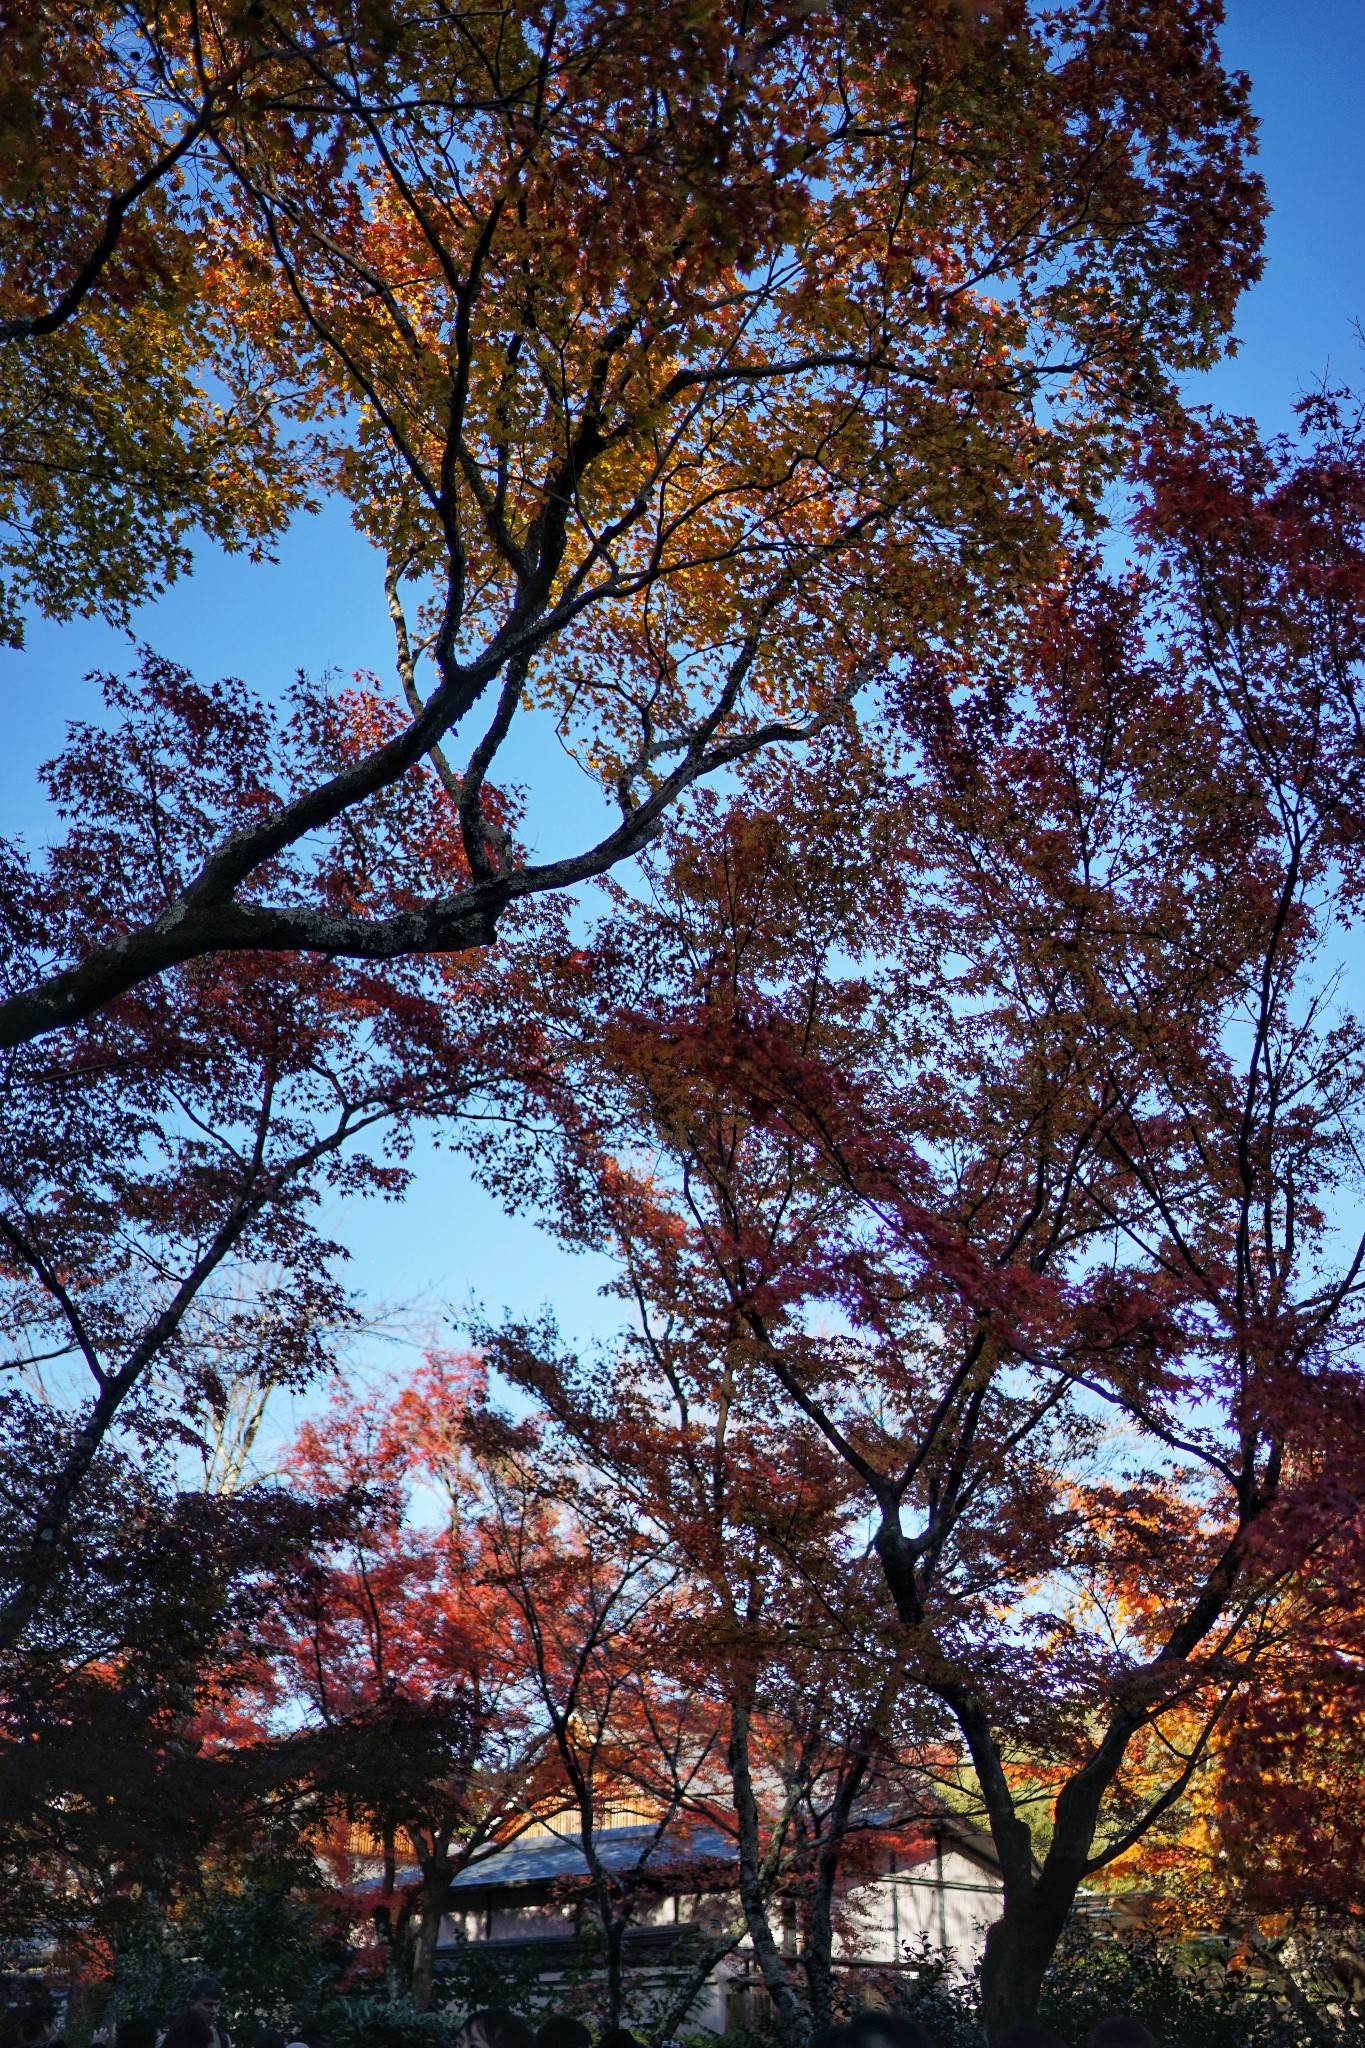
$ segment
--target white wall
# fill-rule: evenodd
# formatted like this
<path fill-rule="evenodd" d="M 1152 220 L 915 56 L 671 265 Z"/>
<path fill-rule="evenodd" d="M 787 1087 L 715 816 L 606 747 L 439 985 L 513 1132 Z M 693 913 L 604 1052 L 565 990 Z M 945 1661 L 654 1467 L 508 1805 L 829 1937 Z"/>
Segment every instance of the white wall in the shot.
<path fill-rule="evenodd" d="M 947 1950 L 964 1972 L 972 1967 L 983 1951 L 986 1927 L 999 1915 L 1002 1885 L 988 1867 L 947 1844 L 940 1855 L 936 1850 L 911 1869 L 886 1873 L 856 1888 L 842 1902 L 844 1927 L 836 1938 L 835 1955 L 867 1962 L 904 1961 L 907 1945 L 913 1957 L 927 1937 L 930 1948 Z"/>

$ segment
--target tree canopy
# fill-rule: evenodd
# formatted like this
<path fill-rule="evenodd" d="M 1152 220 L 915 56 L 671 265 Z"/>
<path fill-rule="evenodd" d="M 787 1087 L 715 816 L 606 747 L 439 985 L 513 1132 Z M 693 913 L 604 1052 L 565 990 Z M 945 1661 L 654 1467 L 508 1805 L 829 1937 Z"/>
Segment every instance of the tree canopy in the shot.
<path fill-rule="evenodd" d="M 1222 64 L 1214 0 L 962 0 L 293 5 L 17 4 L 0 107 L 0 635 L 19 648 L 26 615 L 130 620 L 210 543 L 262 555 L 313 506 L 339 503 L 367 542 L 393 660 L 384 676 L 202 681 L 145 647 L 44 771 L 52 843 L 0 845 L 0 1501 L 0 1838 L 12 1928 L 41 1927 L 116 1975 L 157 1914 L 307 1871 L 355 1978 L 430 2006 L 441 1926 L 477 1858 L 553 1822 L 583 1844 L 574 1922 L 600 1964 L 606 2021 L 628 2014 L 627 1937 L 679 1887 L 678 1831 L 721 1846 L 696 1944 L 650 2012 L 655 2039 L 681 2027 L 709 1970 L 743 1948 L 793 2045 L 838 2014 L 848 1884 L 953 1811 L 988 1830 L 1004 1887 L 981 1973 L 987 2031 L 1030 2017 L 1080 1889 L 1194 1871 L 1181 1912 L 1251 1913 L 1282 1973 L 1291 1917 L 1349 1918 L 1361 1864 L 1355 1740 L 1365 1442 L 1359 1355 L 1362 1029 L 1342 967 L 1361 903 L 1365 439 L 1347 393 L 1305 400 L 1296 442 L 1185 407 L 1181 380 L 1227 347 L 1264 221 L 1246 82 Z M 542 1319 L 484 1318 L 397 1388 L 347 1382 L 344 1340 L 363 1315 L 324 1205 L 357 1192 L 401 1202 L 424 1138 L 465 1149 L 487 1194 L 611 1261 L 621 1328 L 582 1355 Z M 547 858 L 553 808 L 511 780 L 513 733 L 548 729 L 583 773 L 600 818 Z M 274 1389 L 312 1401 L 268 1476 L 250 1461 Z M 599 1838 L 621 1810 L 640 1821 L 635 1863 L 608 1861 Z"/>
<path fill-rule="evenodd" d="M 1092 513 L 1135 422 L 1170 400 L 1173 374 L 1212 358 L 1258 260 L 1261 190 L 1249 169 L 1246 85 L 1221 68 L 1207 0 L 1080 8 L 693 8 L 530 6 L 433 15 L 425 9 L 139 16 L 94 8 L 28 29 L 7 158 L 11 389 L 52 388 L 55 412 L 27 415 L 10 482 L 22 586 L 54 610 L 120 604 L 173 566 L 189 520 L 242 539 L 267 535 L 298 497 L 271 480 L 277 459 L 344 500 L 383 557 L 401 715 L 341 770 L 263 792 L 262 814 L 209 849 L 156 914 L 115 926 L 97 916 L 7 981 L 0 1039 L 14 1045 L 89 1016 L 143 981 L 213 951 L 301 950 L 378 959 L 487 944 L 508 904 L 595 875 L 642 848 L 677 795 L 701 776 L 820 723 L 908 640 L 922 643 L 1044 569 L 1066 517 Z M 414 775 L 432 758 L 458 812 L 468 878 L 385 913 L 275 890 L 271 864 Z M 484 795 L 522 703 L 541 703 L 618 814 L 595 844 L 540 864 L 506 841 Z M 90 396 L 126 436 L 169 436 L 144 478 L 140 444 L 106 457 L 65 410 Z M 228 391 L 234 479 L 193 453 Z M 66 449 L 75 433 L 126 514 L 110 528 Z M 147 358 L 141 381 L 118 360 L 125 335 Z M 254 400 L 236 387 L 239 360 L 266 380 Z M 96 353 L 81 376 L 62 357 L 72 349 Z M 82 518 L 62 511 L 66 475 Z"/>
<path fill-rule="evenodd" d="M 884 729 L 849 728 L 799 768 L 772 767 L 763 804 L 705 805 L 670 844 L 652 901 L 629 896 L 551 984 L 556 1026 L 538 1096 L 562 1133 L 553 1168 L 514 1138 L 512 1164 L 573 1241 L 614 1245 L 636 1333 L 594 1367 L 580 1367 L 533 1327 L 503 1333 L 498 1362 L 684 1546 L 694 1540 L 687 1485 L 654 1477 L 660 1456 L 768 1503 L 803 1498 L 812 1458 L 832 1460 L 851 1490 L 844 1513 L 783 1537 L 853 1642 L 873 1557 L 902 1682 L 962 1747 L 1005 1874 L 1005 1912 L 986 1944 L 985 2017 L 998 2029 L 1031 2008 L 1075 1894 L 1175 1811 L 1231 1717 L 1266 1737 L 1268 1704 L 1249 1706 L 1260 1669 L 1309 1673 L 1351 1634 L 1360 1586 L 1359 1240 L 1347 1224 L 1358 1198 L 1361 1032 L 1335 962 L 1355 915 L 1359 801 L 1360 454 L 1353 421 L 1328 402 L 1303 456 L 1230 429 L 1193 429 L 1152 445 L 1139 524 L 1149 558 L 1117 581 L 1081 558 L 997 666 L 927 658 L 888 694 Z"/>

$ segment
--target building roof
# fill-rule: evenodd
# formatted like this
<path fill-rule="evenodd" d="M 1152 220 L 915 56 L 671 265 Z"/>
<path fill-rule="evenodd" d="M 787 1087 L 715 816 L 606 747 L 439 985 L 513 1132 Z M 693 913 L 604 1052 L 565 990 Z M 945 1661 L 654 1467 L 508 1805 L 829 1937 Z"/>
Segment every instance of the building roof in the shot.
<path fill-rule="evenodd" d="M 524 1838 L 479 1857 L 453 1880 L 452 1891 L 494 1889 L 545 1884 L 561 1878 L 586 1875 L 589 1867 L 578 1835 Z M 717 1828 L 669 1827 L 648 1858 L 647 1869 L 660 1874 L 708 1861 L 735 1862 L 738 1856 L 734 1842 Z M 610 1872 L 635 1868 L 656 1833 L 649 1825 L 600 1830 L 594 1839 L 601 1864 Z"/>
<path fill-rule="evenodd" d="M 526 1837 L 482 1853 L 452 1881 L 452 1892 L 499 1891 L 523 1886 L 544 1885 L 559 1879 L 588 1875 L 588 1866 L 578 1834 Z M 732 1866 L 738 1859 L 734 1839 L 716 1827 L 672 1824 L 649 1854 L 646 1869 L 660 1877 L 679 1875 L 690 1867 L 720 1863 Z M 950 1844 L 992 1871 L 998 1871 L 998 1860 L 990 1835 L 957 1815 L 943 1812 L 923 1817 L 928 1834 Z M 636 1867 L 656 1832 L 650 1825 L 638 1825 L 599 1830 L 595 1838 L 599 1859 L 607 1871 L 623 1871 Z M 879 1814 L 866 1816 L 869 1821 L 884 1819 Z"/>

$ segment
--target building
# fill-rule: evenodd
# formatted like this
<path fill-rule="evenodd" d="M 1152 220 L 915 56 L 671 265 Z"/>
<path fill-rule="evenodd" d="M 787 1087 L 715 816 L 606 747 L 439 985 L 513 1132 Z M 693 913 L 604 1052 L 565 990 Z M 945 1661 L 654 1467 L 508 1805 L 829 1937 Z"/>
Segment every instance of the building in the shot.
<path fill-rule="evenodd" d="M 926 1954 L 944 1954 L 966 1972 L 980 1956 L 986 1928 L 997 1916 L 1002 1889 L 998 1863 L 988 1835 L 942 1812 L 917 1825 L 913 1847 L 878 1847 L 863 1857 L 838 1898 L 835 1964 L 870 1987 L 888 1974 L 922 1968 Z M 473 1946 L 485 1954 L 499 1951 L 549 1985 L 583 1962 L 592 1910 L 573 1895 L 588 1869 L 578 1834 L 544 1828 L 475 1860 L 454 1882 L 454 1904 L 442 1927 L 440 1958 L 450 1965 Z M 649 1857 L 650 1888 L 624 1943 L 633 1976 L 663 1985 L 737 1913 L 734 1842 L 717 1828 L 670 1828 Z M 767 1997 L 747 1939 L 712 1970 L 688 2024 L 715 2032 L 761 2019 Z M 599 1856 L 609 1872 L 636 1868 L 653 1838 L 651 1827 L 639 1823 L 602 1830 L 597 1837 Z M 794 1923 L 774 1930 L 790 1953 L 795 1942 Z"/>

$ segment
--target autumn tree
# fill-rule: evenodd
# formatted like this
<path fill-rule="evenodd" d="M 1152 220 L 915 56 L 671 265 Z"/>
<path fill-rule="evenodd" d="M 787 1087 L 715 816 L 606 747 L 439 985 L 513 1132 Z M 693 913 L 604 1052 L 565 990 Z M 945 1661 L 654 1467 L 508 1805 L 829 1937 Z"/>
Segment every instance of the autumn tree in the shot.
<path fill-rule="evenodd" d="M 1304 452 L 1213 421 L 1152 445 L 1140 528 L 1151 559 L 1116 582 L 1079 562 L 1018 647 L 988 643 L 911 663 L 887 691 L 887 725 L 778 778 L 767 811 L 701 809 L 645 902 L 632 900 L 544 994 L 561 1038 L 539 1097 L 564 1134 L 551 1202 L 569 1238 L 615 1244 L 645 1334 L 620 1367 L 661 1416 L 769 1411 L 819 1438 L 850 1480 L 880 1572 L 902 1683 L 958 1742 L 1004 1870 L 1004 1912 L 988 1937 L 982 1988 L 992 2032 L 1028 2015 L 1078 1887 L 1120 1858 L 1177 1804 L 1270 1646 L 1304 1655 L 1357 1609 L 1362 1408 L 1355 1352 L 1362 1248 L 1338 1228 L 1357 1187 L 1361 1041 L 1337 968 L 1356 905 L 1362 757 L 1356 708 L 1365 592 L 1360 431 L 1337 402 L 1309 406 Z M 1028 1815 L 1042 1785 L 1051 1813 L 1036 1846 Z"/>
<path fill-rule="evenodd" d="M 187 1306 L 225 1259 L 303 1264 L 303 1193 L 380 1110 L 367 1078 L 323 1137 L 300 1098 L 330 1089 L 300 1039 L 289 1105 L 265 1059 L 254 1104 L 186 1096 L 212 1018 L 274 1029 L 306 986 L 329 1016 L 371 1020 L 386 1115 L 423 1068 L 419 956 L 483 949 L 515 905 L 602 872 L 646 846 L 679 793 L 704 775 L 821 725 L 907 637 L 921 645 L 1051 566 L 1059 520 L 1093 507 L 1126 434 L 1179 368 L 1215 353 L 1255 259 L 1260 213 L 1243 83 L 1224 74 L 1204 0 L 1070 16 L 1011 7 L 974 22 L 955 3 L 923 12 L 527 10 L 436 19 L 395 6 L 365 18 L 187 9 L 145 18 L 108 6 L 20 14 L 0 167 L 7 259 L 4 347 L 22 420 L 7 441 L 17 586 L 57 615 L 95 603 L 116 615 L 177 565 L 196 519 L 225 537 L 265 541 L 307 485 L 337 491 L 383 555 L 396 673 L 339 723 L 319 702 L 275 716 L 241 688 L 199 689 L 151 660 L 140 691 L 113 690 L 114 733 L 81 731 L 52 788 L 75 822 L 47 859 L 7 846 L 0 878 L 0 1039 L 15 1051 L 7 1128 L 19 1359 L 74 1341 L 91 1393 L 54 1406 L 43 1484 L 22 1494 L 8 1627 L 24 1624 L 97 1446 L 182 1341 Z M 534 859 L 537 820 L 517 817 L 492 781 L 517 712 L 544 708 L 618 815 L 564 859 Z M 96 1331 L 65 1282 L 67 1257 L 102 1290 Z M 169 1238 L 125 1252 L 124 1205 Z M 389 1024 L 401 1014 L 416 1035 L 401 1058 Z M 482 1073 L 474 1032 L 457 1092 Z"/>
<path fill-rule="evenodd" d="M 1352 1621 L 1336 1595 L 1309 1632 L 1292 1596 L 1286 1614 L 1266 1616 L 1255 1682 L 1235 1700 L 1182 1796 L 1106 1875 L 1106 1883 L 1140 1902 L 1144 1929 L 1156 1943 L 1178 1950 L 1193 1940 L 1231 1976 L 1252 1972 L 1312 2032 L 1323 2025 L 1322 2006 L 1365 2002 L 1365 1969 L 1358 1908 L 1361 1855 L 1359 1660 Z M 1149 1768 L 1162 1781 L 1168 1760 L 1159 1756 Z M 1136 1768 L 1143 1768 L 1141 1736 L 1134 1742 Z"/>
<path fill-rule="evenodd" d="M 1361 1799 L 1361 1613 L 1359 1600 L 1342 1600 L 1342 1586 L 1359 1586 L 1358 1531 L 1349 1523 L 1319 1546 L 1309 1570 L 1287 1581 L 1262 1612 L 1255 1682 L 1238 1693 L 1179 1802 L 1114 1868 L 1113 1883 L 1143 1895 L 1153 1931 L 1168 1939 L 1221 1936 L 1232 1968 L 1251 1966 L 1267 1975 L 1302 2016 L 1331 1991 L 1359 2007 L 1365 2000 L 1365 1959 L 1359 1901 L 1365 1858 L 1365 1814 Z"/>
<path fill-rule="evenodd" d="M 676 1891 L 704 1889 L 705 1854 L 692 1856 L 693 1827 L 705 1816 L 724 1730 L 715 1703 L 694 1686 L 676 1658 L 675 1623 L 687 1592 L 654 1527 L 631 1526 L 571 1456 L 536 1423 L 514 1425 L 489 1414 L 480 1429 L 488 1458 L 491 1568 L 508 1606 L 509 1639 L 553 1751 L 560 1801 L 586 1865 L 583 1881 L 564 1890 L 600 1973 L 602 2013 L 609 2027 L 637 2018 L 628 1977 L 628 1942 L 632 1931 Z M 717 1960 L 735 1946 L 739 1928 L 711 1927 L 677 1960 L 677 1975 L 652 2002 L 651 2039 L 684 2023 Z M 637 1830 L 624 1857 L 609 1844 L 625 1812 Z"/>
<path fill-rule="evenodd" d="M 281 1771 L 298 1787 L 300 1822 L 326 1845 L 340 1820 L 369 1834 L 381 1854 L 377 1888 L 358 1887 L 379 1938 L 390 1986 L 424 2009 L 431 2001 L 438 1938 L 456 1876 L 493 1847 L 512 1840 L 560 1794 L 547 1731 L 513 1643 L 506 1602 L 500 1598 L 484 1530 L 486 1503 L 477 1468 L 462 1445 L 462 1414 L 483 1397 L 483 1375 L 476 1361 L 433 1353 L 406 1389 L 363 1396 L 339 1387 L 325 1409 L 302 1427 L 286 1459 L 286 1472 L 305 1499 L 344 1504 L 360 1489 L 364 1505 L 334 1520 L 309 1558 L 277 1587 L 277 1608 L 256 1639 L 261 1658 L 253 1704 L 249 1686 L 242 1699 L 260 1741 L 276 1741 Z M 412 1514 L 416 1486 L 436 1491 L 446 1510 L 439 1518 Z M 336 1857 L 339 1879 L 355 1878 L 354 1856 Z"/>
<path fill-rule="evenodd" d="M 162 903 L 55 926 L 6 965 L 0 1041 L 15 1046 L 77 1022 L 180 965 L 210 956 L 308 953 L 373 960 L 486 946 L 511 905 L 601 872 L 645 847 L 675 798 L 701 776 L 819 724 L 908 640 L 923 644 L 1049 566 L 1061 516 L 1092 513 L 1133 422 L 1170 401 L 1172 373 L 1213 359 L 1257 260 L 1261 191 L 1249 171 L 1246 84 L 1221 68 L 1212 0 L 1111 0 L 1087 9 L 842 6 L 551 8 L 517 2 L 476 13 L 188 8 L 149 20 L 91 6 L 23 20 L 1 189 L 8 209 L 10 390 L 31 374 L 62 397 L 96 389 L 109 421 L 97 467 L 117 514 L 112 547 L 85 482 L 61 487 L 72 423 L 24 414 L 36 441 L 13 458 L 29 585 L 53 610 L 124 604 L 177 563 L 187 520 L 243 540 L 269 534 L 303 485 L 269 482 L 273 452 L 253 365 L 288 399 L 287 457 L 341 498 L 382 554 L 400 714 L 344 765 L 267 783 L 258 814 L 223 822 Z M 384 908 L 334 898 L 316 841 L 373 799 L 411 800 L 430 761 L 458 817 L 468 874 Z M 487 787 L 518 711 L 544 708 L 617 816 L 563 859 L 534 860 L 509 840 Z M 239 478 L 190 448 L 209 390 L 228 467 L 240 418 L 248 429 Z M 71 351 L 95 352 L 88 378 L 71 375 Z"/>
<path fill-rule="evenodd" d="M 344 1853 L 333 1857 L 342 1892 L 377 1923 L 392 1985 L 425 2005 L 432 1995 L 438 1936 L 458 1877 L 537 1820 L 564 1826 L 583 1850 L 583 1879 L 565 1881 L 565 1903 L 598 1960 L 604 2012 L 646 2020 L 652 2037 L 666 2038 L 686 2017 L 716 1964 L 762 1929 L 774 1983 L 818 1981 L 817 2010 L 831 2009 L 836 1880 L 875 1850 L 922 1832 L 926 1782 L 897 1749 L 888 1667 L 844 1640 L 823 1652 L 811 1623 L 793 1624 L 794 1581 L 778 1622 L 748 1560 L 749 1613 L 717 1601 L 677 1557 L 672 1524 L 617 1485 L 621 1468 L 583 1457 L 581 1437 L 545 1415 L 513 1422 L 489 1406 L 483 1366 L 435 1357 L 408 1387 L 366 1398 L 340 1393 L 300 1434 L 287 1466 L 308 1499 L 360 1499 L 311 1559 L 280 1585 L 273 1614 L 254 1636 L 264 1661 L 237 1740 L 275 1753 L 276 1778 L 298 1786 L 298 1822 L 325 1841 L 336 1818 L 368 1829 L 383 1857 L 377 1882 Z M 680 1934 L 668 1978 L 643 2001 L 631 1968 L 633 1931 L 657 1918 L 675 1893 L 711 1895 L 698 1922 Z M 768 1916 L 808 1931 L 800 1958 L 773 1943 Z"/>
<path fill-rule="evenodd" d="M 896 1845 L 919 1839 L 934 1801 L 931 1750 L 907 1714 L 867 1560 L 848 1531 L 850 1486 L 815 1435 L 787 1418 L 750 1412 L 727 1378 L 713 1394 L 714 1358 L 693 1356 L 694 1331 L 672 1314 L 656 1321 L 654 1289 L 636 1296 L 642 1318 L 635 1348 L 583 1359 L 566 1350 L 550 1323 L 508 1323 L 483 1333 L 487 1358 L 542 1405 L 534 1454 L 524 1459 L 517 1514 L 503 1539 L 551 1705 L 569 1670 L 576 1683 L 573 1724 L 561 1715 L 566 1774 L 576 1786 L 584 1839 L 590 1843 L 595 1791 L 631 1787 L 659 1824 L 629 1875 L 637 1892 L 667 1873 L 668 1825 L 702 1826 L 729 1846 L 712 1878 L 735 1898 L 731 1912 L 717 1912 L 675 2002 L 653 2014 L 650 2038 L 669 2038 L 715 1963 L 746 1945 L 784 2022 L 795 2031 L 834 2015 L 836 1934 L 855 1934 L 842 1910 L 845 1889 Z M 540 1489 L 555 1502 L 578 1499 L 579 1546 L 563 1536 L 534 1570 L 518 1562 L 517 1533 Z M 587 1601 L 600 1617 L 595 1631 L 569 1623 L 575 1658 L 563 1657 L 563 1619 Z M 637 1903 L 628 1885 L 615 1910 L 624 1930 Z M 596 1882 L 611 1908 L 611 1873 L 601 1871 Z M 591 1641 L 594 1657 L 578 1680 L 578 1661 Z M 633 1295 L 644 1279 L 636 1268 L 622 1290 Z M 667 1588 L 647 1597 L 651 1575 Z"/>
<path fill-rule="evenodd" d="M 574 1517 L 576 1489 L 564 1472 L 533 1455 L 535 1436 L 488 1409 L 486 1372 L 475 1359 L 434 1355 L 408 1385 L 367 1397 L 339 1391 L 319 1420 L 304 1425 L 286 1463 L 306 1498 L 340 1502 L 362 1487 L 366 1502 L 280 1590 L 276 1615 L 258 1635 L 263 1657 L 255 1711 L 260 1742 L 278 1730 L 281 1760 L 299 1786 L 303 1812 L 324 1838 L 336 1817 L 366 1826 L 383 1853 L 377 1895 L 360 1885 L 381 1936 L 391 1985 L 425 2009 L 433 1995 L 437 1944 L 456 1878 L 539 1820 L 578 1827 L 601 1931 L 606 2000 L 619 2019 L 623 1992 L 622 1940 L 642 1905 L 654 1903 L 668 1836 L 714 1745 L 715 1731 L 650 1657 L 660 1585 L 657 1555 L 646 1541 L 617 1551 L 603 1525 L 593 1541 Z M 623 1800 L 647 1805 L 653 1839 L 632 1869 L 604 1865 L 597 1838 Z M 441 1499 L 440 1517 L 414 1512 L 414 1486 Z M 353 1857 L 339 1856 L 338 1874 L 355 1876 Z"/>
<path fill-rule="evenodd" d="M 300 1493 L 249 1487 L 226 1499 L 179 1490 L 172 1471 L 106 1451 L 100 1461 L 101 1489 L 81 1506 L 77 1530 L 82 1568 L 56 1616 L 46 1609 L 37 1639 L 0 1657 L 0 1934 L 15 1944 L 45 1943 L 80 1971 L 102 1975 L 144 1926 L 199 1886 L 204 1870 L 290 1832 L 288 1787 L 270 1747 L 237 1721 L 234 1699 L 253 1668 L 252 1637 L 273 1602 L 279 1577 L 301 1567 L 327 1536 L 328 1517 L 348 1511 L 347 1502 L 314 1503 Z"/>
<path fill-rule="evenodd" d="M 196 1454 L 195 1417 L 224 1396 L 223 1369 L 268 1345 L 271 1382 L 299 1386 L 331 1362 L 330 1338 L 354 1313 L 339 1272 L 342 1251 L 317 1224 L 316 1205 L 326 1191 L 396 1197 L 407 1181 L 403 1156 L 416 1120 L 456 1108 L 459 1035 L 472 1020 L 448 978 L 438 989 L 421 966 L 376 973 L 297 959 L 264 976 L 253 961 L 222 956 L 147 986 L 91 1022 L 6 1059 L 0 1161 L 0 1324 L 4 1337 L 0 1639 L 8 1646 L 58 1623 L 62 1600 L 80 1595 L 82 1504 L 105 1484 L 101 1456 Z M 198 689 L 181 673 L 151 659 L 138 679 L 108 684 L 122 727 L 77 730 L 50 783 L 69 830 L 45 863 L 8 860 L 13 918 L 5 939 L 16 970 L 93 911 L 133 924 L 170 899 L 209 845 L 268 803 L 250 765 L 268 760 L 307 774 L 321 758 L 343 759 L 364 708 L 305 698 L 288 721 L 242 699 Z M 432 876 L 459 862 L 440 788 L 428 777 L 425 818 L 405 818 L 401 859 Z M 328 885 L 354 902 L 367 895 L 366 838 L 355 832 Z M 389 820 L 371 815 L 369 853 L 393 841 Z"/>

